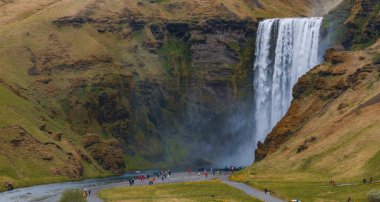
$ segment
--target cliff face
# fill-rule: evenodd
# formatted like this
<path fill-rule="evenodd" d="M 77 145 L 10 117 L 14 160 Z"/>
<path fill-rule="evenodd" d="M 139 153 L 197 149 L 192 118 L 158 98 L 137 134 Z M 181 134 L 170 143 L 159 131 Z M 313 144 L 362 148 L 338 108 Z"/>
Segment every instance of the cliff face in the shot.
<path fill-rule="evenodd" d="M 375 0 L 370 0 L 352 1 L 346 0 L 332 11 L 325 17 L 323 32 L 325 36 L 325 39 L 332 43 L 338 43 L 342 45 L 345 49 L 361 49 L 368 46 L 372 44 L 379 38 L 380 34 L 379 32 L 380 28 L 380 14 L 379 16 L 380 7 L 379 2 Z"/>

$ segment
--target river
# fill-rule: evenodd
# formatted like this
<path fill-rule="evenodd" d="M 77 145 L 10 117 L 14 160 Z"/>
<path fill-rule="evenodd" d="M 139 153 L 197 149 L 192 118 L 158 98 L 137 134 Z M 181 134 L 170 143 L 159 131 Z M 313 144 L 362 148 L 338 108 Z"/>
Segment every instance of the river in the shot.
<path fill-rule="evenodd" d="M 0 202 L 51 202 L 58 201 L 62 193 L 65 189 L 74 188 L 80 189 L 89 188 L 91 189 L 96 187 L 119 182 L 126 181 L 133 176 L 139 175 L 138 172 L 129 172 L 131 173 L 126 173 L 120 176 L 109 177 L 105 178 L 95 179 L 88 179 L 79 181 L 71 182 L 56 183 L 43 185 L 37 185 L 29 187 L 21 188 L 10 191 L 0 193 Z"/>

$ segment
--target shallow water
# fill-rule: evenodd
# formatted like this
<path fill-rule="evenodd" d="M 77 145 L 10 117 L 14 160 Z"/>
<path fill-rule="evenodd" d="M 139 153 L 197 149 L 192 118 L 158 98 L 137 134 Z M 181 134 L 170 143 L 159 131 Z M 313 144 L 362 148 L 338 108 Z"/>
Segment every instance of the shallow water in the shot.
<path fill-rule="evenodd" d="M 127 173 L 121 176 L 111 177 L 99 179 L 90 179 L 73 182 L 55 183 L 54 184 L 38 185 L 30 187 L 16 189 L 14 190 L 0 193 L 0 202 L 52 202 L 59 201 L 60 195 L 65 189 L 72 188 L 82 189 L 87 188 L 91 189 L 98 186 L 114 183 L 118 182 L 127 181 L 130 177 L 140 175 L 135 172 L 131 173 Z"/>

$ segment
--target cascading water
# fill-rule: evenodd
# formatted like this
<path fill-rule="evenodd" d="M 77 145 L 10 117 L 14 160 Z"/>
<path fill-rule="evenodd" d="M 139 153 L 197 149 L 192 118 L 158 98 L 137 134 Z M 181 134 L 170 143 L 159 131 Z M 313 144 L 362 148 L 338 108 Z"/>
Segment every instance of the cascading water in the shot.
<path fill-rule="evenodd" d="M 258 141 L 263 141 L 267 135 L 286 113 L 290 105 L 292 98 L 292 88 L 299 78 L 318 63 L 319 39 L 320 27 L 322 23 L 322 18 L 287 18 L 283 19 L 272 19 L 266 20 L 260 23 L 257 35 L 257 39 L 254 68 L 255 111 L 255 136 Z"/>

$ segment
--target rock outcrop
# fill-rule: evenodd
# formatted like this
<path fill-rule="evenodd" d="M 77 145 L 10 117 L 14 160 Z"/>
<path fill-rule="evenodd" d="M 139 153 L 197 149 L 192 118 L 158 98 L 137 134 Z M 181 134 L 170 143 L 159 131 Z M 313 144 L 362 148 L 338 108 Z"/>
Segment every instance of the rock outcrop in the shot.
<path fill-rule="evenodd" d="M 333 10 L 325 17 L 324 22 L 325 25 L 323 31 L 326 39 L 332 43 L 339 43 L 343 45 L 346 50 L 353 48 L 358 49 L 362 48 L 374 43 L 380 35 L 380 3 L 376 0 L 360 0 L 358 1 L 344 0 L 338 7 Z"/>
<path fill-rule="evenodd" d="M 83 145 L 90 153 L 93 159 L 97 161 L 104 169 L 112 171 L 114 173 L 120 174 L 124 173 L 125 165 L 121 145 L 118 140 L 114 139 L 107 140 L 103 140 L 99 135 L 93 134 L 89 134 L 85 136 L 84 135 L 83 140 Z"/>

